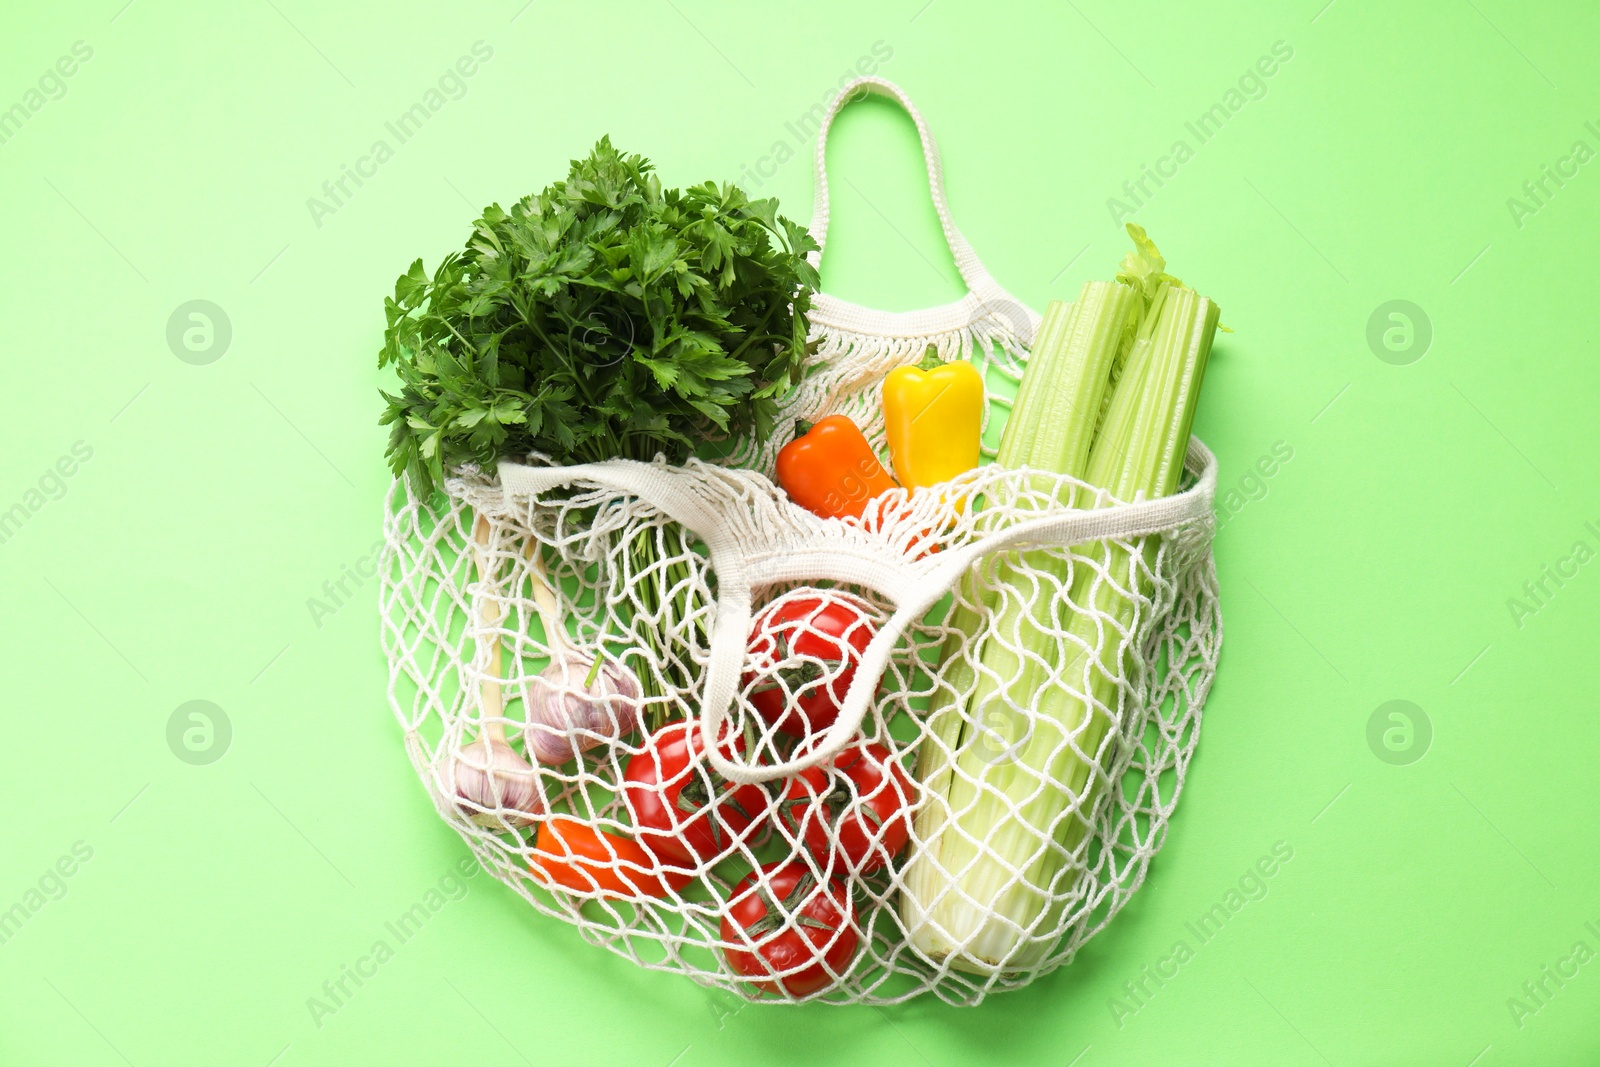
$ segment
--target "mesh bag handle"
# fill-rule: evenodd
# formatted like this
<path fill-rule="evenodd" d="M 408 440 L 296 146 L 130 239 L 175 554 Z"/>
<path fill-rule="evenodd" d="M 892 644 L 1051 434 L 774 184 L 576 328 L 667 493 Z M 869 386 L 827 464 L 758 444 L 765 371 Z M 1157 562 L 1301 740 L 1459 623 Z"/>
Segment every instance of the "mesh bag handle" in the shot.
<path fill-rule="evenodd" d="M 820 249 L 809 256 L 814 266 L 819 266 L 830 222 L 830 201 L 826 157 L 827 143 L 834 119 L 845 106 L 865 95 L 877 95 L 895 101 L 908 113 L 916 127 L 922 147 L 932 201 L 948 248 L 968 292 L 962 299 L 939 307 L 907 312 L 886 312 L 870 309 L 820 292 L 815 295 L 812 319 L 815 324 L 889 337 L 909 337 L 944 333 L 965 327 L 984 316 L 1003 318 L 1025 343 L 1030 345 L 1040 317 L 1000 285 L 987 270 L 953 220 L 946 197 L 941 155 L 927 123 L 904 90 L 892 81 L 876 76 L 863 76 L 847 82 L 830 105 L 817 135 L 814 157 L 814 206 L 810 232 Z"/>
<path fill-rule="evenodd" d="M 830 214 L 830 198 L 826 161 L 827 143 L 834 119 L 849 103 L 866 95 L 884 96 L 897 102 L 913 120 L 920 138 L 928 177 L 931 198 L 945 238 L 959 272 L 969 291 L 996 284 L 951 217 L 946 197 L 940 152 L 926 121 L 905 92 L 894 82 L 875 76 L 863 76 L 846 83 L 830 105 L 817 135 L 814 157 L 814 206 L 810 232 L 820 248 L 812 256 L 814 266 L 819 264 L 827 236 Z"/>
<path fill-rule="evenodd" d="M 931 569 L 913 568 L 909 560 L 887 548 L 878 556 L 829 548 L 825 543 L 773 551 L 771 546 L 750 543 L 748 533 L 732 534 L 695 478 L 681 469 L 623 459 L 573 466 L 533 466 L 504 462 L 499 465 L 500 486 L 507 499 L 538 496 L 558 487 L 581 482 L 634 496 L 702 539 L 718 579 L 718 594 L 699 721 L 706 737 L 718 737 L 736 695 L 752 618 L 752 592 L 756 587 L 788 580 L 830 580 L 872 588 L 894 600 L 896 610 L 867 645 L 836 719 L 804 756 L 773 764 L 755 764 L 706 745 L 705 753 L 717 773 L 737 784 L 759 783 L 789 776 L 831 760 L 849 745 L 860 727 L 896 642 L 983 555 L 1035 545 L 1067 545 L 1159 534 L 1210 515 L 1218 476 L 1215 456 L 1197 439 L 1191 439 L 1185 465 L 1196 479 L 1189 488 L 1172 496 L 1093 509 L 1068 509 L 1027 520 L 943 552 Z"/>

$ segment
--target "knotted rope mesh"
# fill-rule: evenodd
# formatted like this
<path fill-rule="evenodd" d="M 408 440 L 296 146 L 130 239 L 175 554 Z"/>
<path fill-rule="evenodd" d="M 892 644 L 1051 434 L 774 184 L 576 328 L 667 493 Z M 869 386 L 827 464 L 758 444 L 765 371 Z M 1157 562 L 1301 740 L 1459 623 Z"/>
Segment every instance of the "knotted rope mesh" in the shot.
<path fill-rule="evenodd" d="M 1014 536 L 1051 517 L 1131 515 L 1136 507 L 1067 477 L 983 466 L 940 488 L 883 495 L 860 520 L 824 520 L 794 507 L 770 479 L 772 448 L 747 447 L 726 464 L 649 465 L 648 474 L 666 488 L 652 501 L 593 476 L 547 492 L 515 492 L 475 469 L 458 470 L 435 501 L 421 501 L 399 480 L 388 495 L 380 604 L 391 697 L 412 763 L 439 810 L 487 868 L 541 912 L 576 926 L 583 937 L 645 967 L 682 973 L 705 985 L 780 1000 L 888 1004 L 929 992 L 952 1004 L 975 1004 L 990 992 L 1018 987 L 1068 961 L 1135 893 L 1164 838 L 1194 746 L 1221 639 L 1209 514 L 1215 462 L 1196 444 L 1184 489 L 1198 504 L 1155 531 L 1085 540 Z M 827 372 L 801 392 L 781 423 L 838 410 L 857 414 L 882 453 L 875 385 L 892 365 L 916 362 L 929 340 L 833 336 Z M 762 782 L 714 774 L 705 752 L 711 721 L 718 753 L 741 768 L 815 763 L 822 748 L 801 709 L 838 709 L 870 638 L 892 633 L 881 677 L 847 748 L 806 772 Z M 718 631 L 719 561 L 737 558 L 754 622 L 744 635 Z M 1002 327 L 985 332 L 991 385 L 1020 372 L 1021 344 Z M 705 679 L 714 656 L 736 660 L 739 679 L 728 707 L 707 719 Z M 664 498 L 718 517 L 714 529 L 688 529 L 668 516 Z M 647 741 L 652 724 L 685 720 L 677 748 Z M 786 934 L 811 946 L 785 961 L 763 952 Z M 589 714 L 548 717 L 564 698 L 579 701 Z M 982 357 L 968 336 L 930 340 Z M 643 812 L 664 781 L 669 812 Z M 931 604 L 911 619 L 901 604 Z M 990 398 L 1003 418 L 1005 389 Z"/>

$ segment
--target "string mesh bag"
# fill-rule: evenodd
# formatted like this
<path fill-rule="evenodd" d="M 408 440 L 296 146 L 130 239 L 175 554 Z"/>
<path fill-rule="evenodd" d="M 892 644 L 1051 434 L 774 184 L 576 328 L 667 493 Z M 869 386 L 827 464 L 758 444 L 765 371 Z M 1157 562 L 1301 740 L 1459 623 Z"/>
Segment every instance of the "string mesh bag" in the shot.
<path fill-rule="evenodd" d="M 894 1004 L 925 993 L 960 1006 L 1023 985 L 1067 962 L 1138 890 L 1175 810 L 1223 636 L 1211 549 L 1216 460 L 1193 439 L 1177 494 L 1128 502 L 1067 476 L 982 465 L 939 487 L 881 493 L 858 519 L 825 519 L 796 507 L 774 482 L 775 453 L 801 419 L 850 414 L 882 455 L 881 379 L 934 347 L 944 359 L 972 359 L 988 382 L 988 421 L 1004 419 L 1040 319 L 989 277 L 948 215 L 937 148 L 921 116 L 892 82 L 862 77 L 841 92 L 818 135 L 813 236 L 822 244 L 829 219 L 824 150 L 834 114 L 860 90 L 896 99 L 917 123 L 940 224 L 970 292 L 959 302 L 921 312 L 882 314 L 818 293 L 811 318 L 814 365 L 786 402 L 774 439 L 740 444 L 721 462 L 550 464 L 541 457 L 453 471 L 440 498 L 420 500 L 402 477 L 389 494 L 380 599 L 392 702 L 412 763 L 438 809 L 488 870 L 536 908 L 626 959 L 744 996 L 780 1002 Z"/>

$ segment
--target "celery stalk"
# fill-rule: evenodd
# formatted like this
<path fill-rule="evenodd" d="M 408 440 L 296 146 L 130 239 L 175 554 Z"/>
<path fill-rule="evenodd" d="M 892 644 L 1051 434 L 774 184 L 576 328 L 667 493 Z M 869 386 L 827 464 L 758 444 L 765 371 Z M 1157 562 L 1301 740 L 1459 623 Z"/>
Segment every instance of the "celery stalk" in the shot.
<path fill-rule="evenodd" d="M 944 701 L 933 740 L 924 746 L 923 783 L 936 798 L 919 813 L 916 839 L 926 844 L 909 862 L 901 911 L 914 945 L 926 955 L 979 974 L 1034 966 L 1055 944 L 1054 928 L 1084 868 L 1083 843 L 1108 790 L 1097 762 L 1118 698 L 1116 678 L 1136 622 L 1133 599 L 1142 563 L 1120 545 L 1090 545 L 1076 551 L 1101 563 L 1102 570 L 1040 554 L 1028 558 L 1029 567 L 1070 585 L 1070 604 L 1016 570 L 1002 574 L 1012 585 L 988 604 L 1006 641 L 985 641 L 978 669 L 956 656 L 945 669 L 960 696 Z M 1040 443 L 1016 447 L 1004 458 L 1074 474 L 1124 500 L 1171 494 L 1177 487 L 1218 312 L 1215 305 L 1162 273 L 1164 265 L 1141 231 L 1118 283 L 1100 283 L 1127 291 L 1138 329 L 1121 333 L 1113 351 L 1121 358 L 1092 367 L 1099 380 L 1073 382 L 1076 407 L 1042 404 L 1014 410 L 1006 438 Z M 993 759 L 992 725 L 1017 717 L 1011 706 L 1035 708 L 1031 734 L 1016 740 L 1004 760 Z M 1085 411 L 1095 415 L 1099 430 L 1084 429 Z M 1151 555 L 1156 543 L 1149 539 L 1134 551 Z M 953 768 L 945 748 L 956 752 Z"/>
<path fill-rule="evenodd" d="M 1054 302 L 1048 307 L 998 450 L 997 462 L 1009 467 L 1027 467 L 1082 477 L 1112 369 L 1129 344 L 1142 302 L 1136 289 L 1119 282 L 1089 282 L 1071 305 Z M 917 840 L 941 842 L 940 862 L 912 861 L 906 872 L 908 890 L 903 899 L 911 928 L 920 923 L 919 903 L 934 899 L 948 881 L 943 864 L 969 861 L 975 844 L 940 832 L 947 814 L 972 802 L 970 781 L 950 773 L 949 757 L 971 733 L 965 709 L 982 706 L 1002 678 L 1008 680 L 1007 695 L 1025 699 L 1039 678 L 1039 663 L 1021 663 L 1012 651 L 996 641 L 974 648 L 971 637 L 982 628 L 983 617 L 972 607 L 956 607 L 946 624 L 954 630 L 941 654 L 944 683 L 928 712 L 926 728 L 934 738 L 920 748 L 918 774 L 929 795 L 942 799 L 923 806 L 916 819 Z M 1013 595 L 1005 602 L 999 627 L 1014 637 L 1037 629 L 1039 623 L 1026 617 L 1023 602 Z M 1040 553 L 1030 554 L 1029 564 L 1052 575 L 1064 587 L 1068 581 L 1066 561 Z M 982 596 L 971 577 L 963 584 L 964 601 L 995 610 L 994 595 Z M 1022 580 L 1015 566 L 997 560 L 996 589 Z M 1002 742 L 993 749 L 1004 751 L 1003 733 L 995 728 L 984 740 Z M 1036 610 L 1049 611 L 1049 604 L 1038 604 Z"/>
<path fill-rule="evenodd" d="M 1048 307 L 1028 369 L 1033 372 L 1024 375 L 1012 413 L 1003 431 L 995 462 L 1007 467 L 1028 467 L 1060 473 L 1077 473 L 1087 460 L 1104 392 L 1117 356 L 1137 325 L 1138 293 L 1122 282 L 1087 282 L 1073 304 L 1054 302 Z"/>
<path fill-rule="evenodd" d="M 947 755 L 959 743 L 963 729 L 962 710 L 966 695 L 976 680 L 975 664 L 960 654 L 970 634 L 980 629 L 982 618 L 978 610 L 966 604 L 978 603 L 982 596 L 970 578 L 963 581 L 963 602 L 956 602 L 944 623 L 953 631 L 941 650 L 939 660 L 947 687 L 939 690 L 926 713 L 926 730 L 941 738 L 942 744 L 925 744 L 918 754 L 918 778 L 941 796 L 949 785 Z M 1036 335 L 1029 373 L 1025 375 L 1014 400 L 998 454 L 1011 457 L 1020 438 L 1008 429 L 1020 419 L 1031 421 L 1050 389 L 1042 384 L 1046 369 L 1067 373 L 1064 342 L 1067 325 L 1083 302 L 1076 304 L 1053 301 L 1047 307 Z M 937 812 L 926 808 L 920 818 L 927 837 L 932 833 Z M 1005 465 L 1016 465 L 1015 458 L 1008 458 Z"/>

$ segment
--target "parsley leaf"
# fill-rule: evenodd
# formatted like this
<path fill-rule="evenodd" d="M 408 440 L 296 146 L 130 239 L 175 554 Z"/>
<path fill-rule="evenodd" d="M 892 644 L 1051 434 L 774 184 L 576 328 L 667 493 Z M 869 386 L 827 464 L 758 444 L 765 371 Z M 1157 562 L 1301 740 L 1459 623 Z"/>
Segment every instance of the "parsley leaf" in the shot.
<path fill-rule="evenodd" d="M 607 136 L 560 181 L 506 209 L 487 206 L 461 252 L 445 256 L 430 277 L 419 259 L 397 280 L 393 298 L 385 301 L 386 331 L 378 365 L 395 367 L 400 389 L 383 393 L 390 465 L 426 496 L 453 466 L 470 462 L 492 471 L 499 456 L 541 453 L 562 464 L 621 457 L 681 461 L 710 439 L 770 433 L 779 397 L 800 377 L 805 361 L 806 315 L 819 280 L 805 254 L 818 248 L 804 228 L 779 215 L 775 199 L 752 201 L 734 185 L 706 184 L 664 191 L 649 160 L 616 151 Z"/>

